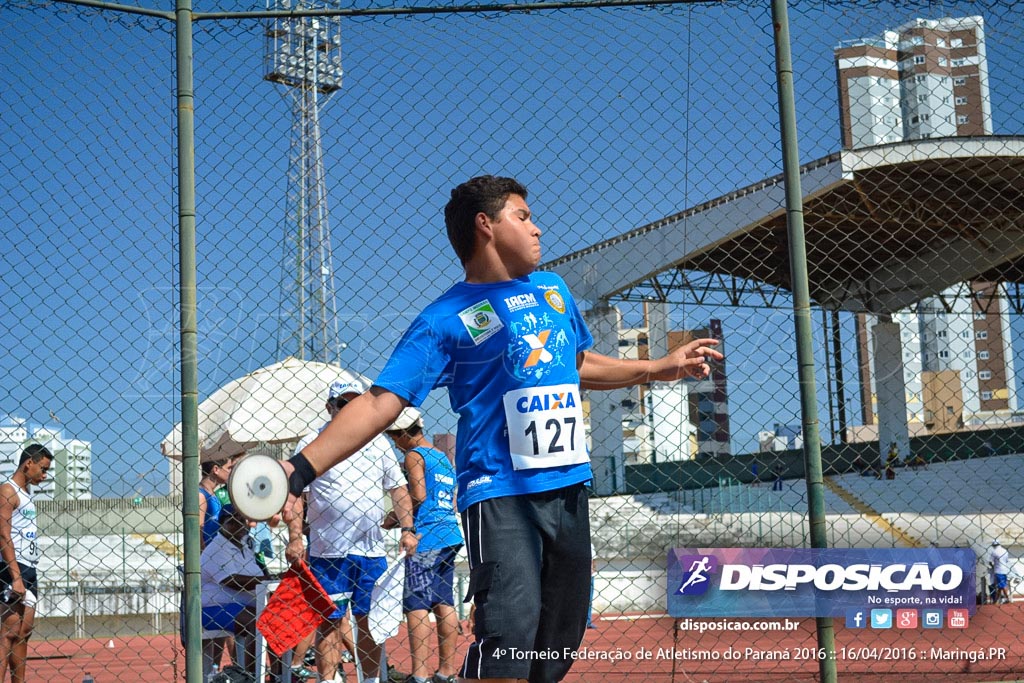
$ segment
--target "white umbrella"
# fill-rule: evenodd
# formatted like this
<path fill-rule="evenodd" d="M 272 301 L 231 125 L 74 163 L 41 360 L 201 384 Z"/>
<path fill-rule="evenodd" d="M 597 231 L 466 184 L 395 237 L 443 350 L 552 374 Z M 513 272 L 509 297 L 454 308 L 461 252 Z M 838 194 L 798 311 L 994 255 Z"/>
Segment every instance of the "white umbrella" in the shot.
<path fill-rule="evenodd" d="M 201 461 L 217 460 L 236 455 L 261 443 L 280 443 L 295 441 L 317 430 L 327 419 L 325 408 L 328 386 L 333 382 L 357 381 L 368 387 L 370 383 L 361 376 L 334 365 L 311 361 L 304 361 L 290 357 L 283 361 L 260 369 L 230 382 L 216 391 L 198 406 L 198 434 Z M 165 456 L 178 459 L 182 457 L 182 427 L 180 423 L 161 441 L 161 451 Z"/>

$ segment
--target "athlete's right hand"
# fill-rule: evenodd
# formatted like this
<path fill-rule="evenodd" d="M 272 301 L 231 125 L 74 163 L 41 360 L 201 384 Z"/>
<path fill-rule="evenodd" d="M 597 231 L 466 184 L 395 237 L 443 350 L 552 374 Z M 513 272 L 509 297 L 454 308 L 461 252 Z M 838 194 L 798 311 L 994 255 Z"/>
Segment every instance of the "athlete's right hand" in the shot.
<path fill-rule="evenodd" d="M 305 547 L 303 541 L 300 539 L 295 539 L 288 543 L 285 548 L 285 558 L 291 565 L 301 560 L 305 559 Z"/>
<path fill-rule="evenodd" d="M 296 519 L 296 506 L 298 499 L 296 496 L 289 493 L 282 511 L 283 518 L 286 524 Z M 286 481 L 294 471 L 294 466 L 286 460 L 280 463 L 285 473 Z"/>

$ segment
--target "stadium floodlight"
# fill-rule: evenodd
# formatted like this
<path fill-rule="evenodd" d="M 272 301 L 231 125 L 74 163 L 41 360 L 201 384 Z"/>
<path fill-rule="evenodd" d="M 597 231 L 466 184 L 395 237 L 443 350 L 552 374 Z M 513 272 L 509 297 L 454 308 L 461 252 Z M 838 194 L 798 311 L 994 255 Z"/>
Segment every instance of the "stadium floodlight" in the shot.
<path fill-rule="evenodd" d="M 319 112 L 331 96 L 343 86 L 340 17 L 294 16 L 273 19 L 267 24 L 264 79 L 285 86 L 285 93 L 292 105 L 293 119 L 290 147 L 286 215 L 286 270 L 292 277 L 285 283 L 278 351 L 305 360 L 339 363 L 342 347 L 334 283 L 333 260 Z M 287 11 L 326 8 L 326 4 L 287 0 L 270 0 L 270 9 Z"/>

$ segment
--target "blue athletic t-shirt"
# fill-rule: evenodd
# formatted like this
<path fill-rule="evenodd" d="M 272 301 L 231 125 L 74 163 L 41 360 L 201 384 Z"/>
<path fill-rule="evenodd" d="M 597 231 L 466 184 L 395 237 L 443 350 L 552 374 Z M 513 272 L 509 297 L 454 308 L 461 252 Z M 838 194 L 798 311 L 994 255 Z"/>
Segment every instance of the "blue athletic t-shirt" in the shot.
<path fill-rule="evenodd" d="M 220 528 L 219 517 L 223 504 L 218 496 L 207 492 L 204 488 L 200 487 L 200 493 L 206 500 L 206 514 L 201 526 L 202 537 L 204 546 L 209 545 L 211 541 L 215 538 Z"/>
<path fill-rule="evenodd" d="M 486 284 L 457 283 L 431 304 L 412 322 L 374 384 L 401 396 L 418 407 L 434 387 L 447 387 L 452 409 L 459 414 L 456 454 L 459 510 L 493 497 L 548 491 L 591 480 L 576 362 L 577 354 L 591 347 L 593 339 L 563 280 L 555 273 L 537 272 L 515 280 Z"/>
<path fill-rule="evenodd" d="M 437 550 L 462 544 L 462 537 L 453 503 L 456 483 L 454 468 L 445 453 L 434 448 L 418 447 L 413 449 L 424 460 L 425 499 L 418 507 L 415 514 L 415 525 L 420 536 L 417 551 Z"/>

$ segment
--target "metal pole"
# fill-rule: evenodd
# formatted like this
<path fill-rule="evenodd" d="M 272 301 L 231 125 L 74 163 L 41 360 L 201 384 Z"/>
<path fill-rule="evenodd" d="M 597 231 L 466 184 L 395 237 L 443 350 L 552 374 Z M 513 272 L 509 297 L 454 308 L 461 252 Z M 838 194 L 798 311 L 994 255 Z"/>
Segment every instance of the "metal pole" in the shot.
<path fill-rule="evenodd" d="M 839 443 L 847 443 L 847 425 L 845 383 L 844 374 L 839 310 L 833 309 L 831 313 L 831 325 L 833 349 L 833 355 L 835 370 L 836 394 L 839 436 Z"/>
<path fill-rule="evenodd" d="M 202 683 L 201 602 L 200 566 L 199 483 L 197 357 L 195 151 L 192 22 L 191 0 L 176 0 L 176 23 L 178 195 L 181 347 L 181 394 L 184 567 L 183 601 L 184 607 L 185 683 Z"/>
<path fill-rule="evenodd" d="M 838 442 L 836 431 L 835 412 L 833 405 L 832 378 L 832 371 L 831 367 L 832 361 L 828 342 L 829 334 L 829 320 L 827 310 L 821 309 L 823 338 L 825 339 L 824 348 L 824 352 L 827 394 L 828 399 L 829 425 L 833 444 Z"/>
<path fill-rule="evenodd" d="M 808 524 L 811 548 L 827 547 L 827 531 L 824 510 L 824 490 L 815 384 L 812 329 L 798 149 L 792 62 L 787 0 L 771 0 L 775 40 L 777 77 L 784 180 L 798 370 L 804 443 L 803 448 L 807 481 L 809 515 Z M 819 660 L 819 671 L 822 683 L 837 683 L 837 671 L 833 622 L 831 618 L 817 617 L 816 624 L 818 646 L 829 655 Z"/>

